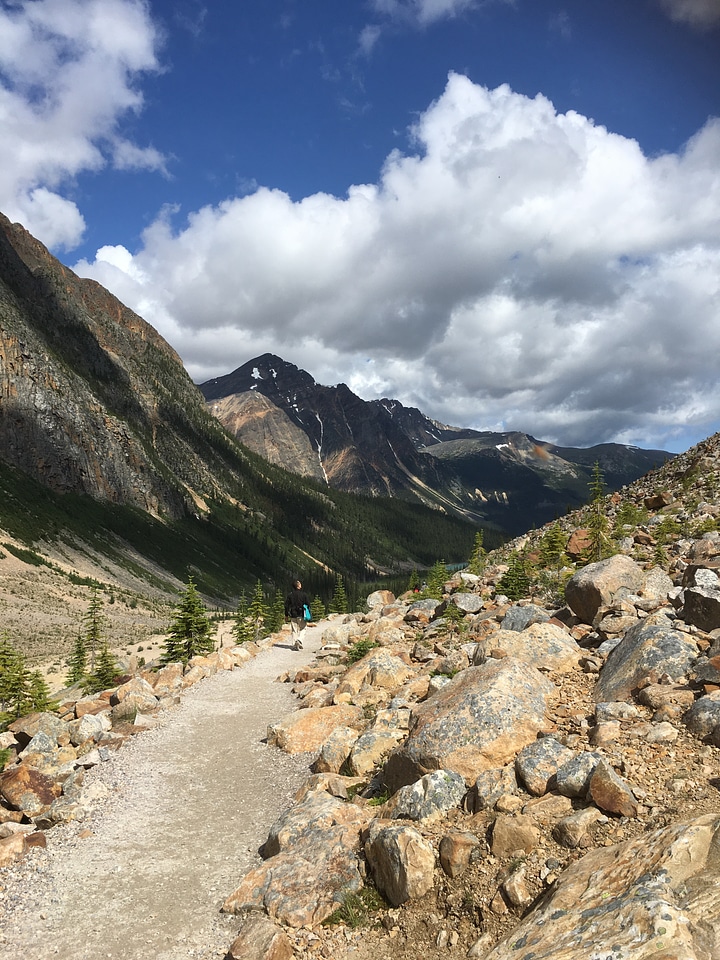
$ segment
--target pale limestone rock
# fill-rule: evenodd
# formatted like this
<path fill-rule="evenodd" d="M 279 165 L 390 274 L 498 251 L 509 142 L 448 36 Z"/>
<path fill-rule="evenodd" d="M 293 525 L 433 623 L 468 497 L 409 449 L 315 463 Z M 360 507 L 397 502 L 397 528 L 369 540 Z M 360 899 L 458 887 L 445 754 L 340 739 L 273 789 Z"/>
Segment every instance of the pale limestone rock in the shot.
<path fill-rule="evenodd" d="M 343 704 L 321 708 L 311 708 L 297 711 L 278 723 L 268 727 L 268 743 L 275 746 L 289 754 L 306 753 L 316 753 L 337 726 L 345 725 L 361 731 L 365 724 L 362 708 Z"/>
<path fill-rule="evenodd" d="M 375 770 L 404 737 L 404 730 L 378 730 L 374 728 L 358 736 L 352 747 L 348 760 L 348 769 L 353 775 L 358 777 L 370 774 Z"/>
<path fill-rule="evenodd" d="M 348 693 L 354 696 L 369 687 L 381 688 L 392 693 L 396 692 L 410 677 L 414 677 L 415 671 L 409 664 L 386 648 L 381 648 L 370 651 L 359 661 L 351 666 L 339 683 L 336 693 L 336 702 L 339 695 Z"/>
<path fill-rule="evenodd" d="M 573 960 L 610 957 L 625 960 L 713 960 L 720 955 L 720 815 L 714 813 L 691 822 L 663 828 L 616 846 L 594 850 L 560 876 L 551 891 L 502 942 L 484 956 L 484 960 Z"/>
<path fill-rule="evenodd" d="M 383 607 L 394 603 L 396 599 L 394 594 L 390 591 L 386 590 L 377 590 L 369 595 L 366 600 L 367 605 L 371 610 L 379 607 Z"/>
<path fill-rule="evenodd" d="M 291 942 L 282 929 L 266 916 L 257 912 L 249 913 L 241 927 L 226 956 L 225 960 L 292 960 L 294 952 Z"/>
<path fill-rule="evenodd" d="M 319 755 L 310 767 L 314 773 L 338 773 L 350 754 L 351 749 L 358 739 L 359 734 L 358 729 L 342 725 L 336 728 L 323 743 Z"/>
<path fill-rule="evenodd" d="M 399 906 L 409 900 L 421 897 L 432 889 L 435 857 L 432 845 L 413 827 L 401 825 L 388 825 L 382 821 L 375 820 L 369 825 L 365 842 L 365 855 L 376 885 L 393 906 Z"/>
<path fill-rule="evenodd" d="M 361 827 L 368 821 L 369 813 L 360 807 L 340 801 L 323 792 L 315 791 L 285 813 L 274 825 L 261 852 L 268 860 L 247 873 L 237 889 L 225 900 L 222 910 L 229 913 L 242 913 L 248 910 L 264 909 L 270 916 L 291 927 L 319 924 L 340 906 L 347 894 L 358 891 L 362 885 L 358 859 Z"/>
<path fill-rule="evenodd" d="M 615 599 L 631 593 L 636 593 L 642 588 L 645 579 L 643 570 L 631 558 L 621 555 L 617 555 L 608 559 L 585 566 L 572 576 L 565 588 L 566 601 L 575 614 L 585 623 L 592 624 L 598 611 L 603 607 L 610 607 Z"/>
<path fill-rule="evenodd" d="M 387 803 L 384 815 L 390 819 L 434 820 L 459 805 L 466 793 L 465 781 L 460 775 L 448 770 L 438 770 L 426 775 L 415 783 L 401 788 Z"/>

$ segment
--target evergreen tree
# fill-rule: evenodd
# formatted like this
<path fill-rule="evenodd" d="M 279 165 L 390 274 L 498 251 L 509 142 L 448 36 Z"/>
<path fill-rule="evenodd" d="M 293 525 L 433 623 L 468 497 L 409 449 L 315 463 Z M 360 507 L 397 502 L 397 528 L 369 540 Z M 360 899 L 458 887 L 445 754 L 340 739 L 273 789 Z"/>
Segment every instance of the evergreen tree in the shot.
<path fill-rule="evenodd" d="M 57 709 L 57 703 L 51 700 L 49 687 L 47 683 L 39 670 L 35 670 L 30 673 L 29 684 L 29 695 L 32 704 L 31 709 L 39 712 Z"/>
<path fill-rule="evenodd" d="M 85 639 L 82 633 L 79 633 L 74 644 L 73 651 L 68 661 L 68 672 L 66 678 L 66 683 L 70 686 L 81 681 L 86 677 L 87 671 L 87 651 Z"/>
<path fill-rule="evenodd" d="M 93 586 L 88 610 L 83 621 L 85 630 L 84 635 L 86 648 L 89 658 L 89 669 L 92 673 L 95 668 L 95 658 L 102 641 L 103 630 L 106 623 L 106 619 L 103 613 L 103 601 L 99 595 L 97 587 Z"/>
<path fill-rule="evenodd" d="M 336 578 L 335 587 L 332 599 L 330 603 L 330 612 L 335 613 L 344 614 L 348 613 L 348 601 L 342 576 L 339 573 Z"/>
<path fill-rule="evenodd" d="M 528 575 L 525 559 L 515 550 L 510 556 L 508 569 L 499 580 L 497 587 L 497 592 L 505 595 L 512 600 L 519 600 L 528 596 L 530 589 L 530 579 Z"/>
<path fill-rule="evenodd" d="M 407 590 L 414 592 L 417 588 L 419 591 L 420 583 L 421 583 L 419 575 L 417 568 L 413 568 L 408 581 Z"/>
<path fill-rule="evenodd" d="M 0 716 L 0 728 L 32 710 L 31 676 L 26 667 L 23 656 L 10 645 L 8 641 L 4 639 L 2 657 L 3 665 L 0 671 L 0 705 L 2 709 Z"/>
<path fill-rule="evenodd" d="M 599 461 L 595 461 L 592 478 L 588 485 L 591 496 L 588 526 L 590 540 L 589 557 L 589 562 L 595 562 L 607 557 L 611 554 L 608 532 L 609 525 L 604 503 L 605 489 L 605 484 Z"/>
<path fill-rule="evenodd" d="M 239 644 L 253 640 L 253 631 L 249 616 L 248 605 L 244 590 L 240 596 L 234 618 L 232 633 L 235 639 L 235 643 Z"/>
<path fill-rule="evenodd" d="M 541 539 L 539 546 L 540 562 L 546 568 L 553 571 L 557 571 L 564 566 L 567 561 L 565 550 L 567 542 L 567 537 L 559 523 L 557 522 L 546 530 Z"/>
<path fill-rule="evenodd" d="M 316 593 L 311 603 L 311 611 L 313 619 L 316 622 L 326 617 L 326 610 L 325 605 L 320 597 Z"/>
<path fill-rule="evenodd" d="M 174 619 L 170 627 L 169 636 L 165 643 L 161 657 L 162 663 L 179 662 L 186 664 L 194 655 L 211 653 L 213 648 L 212 626 L 207 616 L 206 609 L 198 593 L 192 577 L 190 577 L 187 586 L 176 607 Z"/>
<path fill-rule="evenodd" d="M 274 633 L 281 630 L 284 623 L 284 597 L 280 589 L 275 589 L 274 598 L 268 614 L 267 625 L 266 627 L 269 633 Z"/>
<path fill-rule="evenodd" d="M 84 684 L 85 689 L 89 692 L 98 692 L 113 686 L 117 675 L 119 671 L 118 665 L 113 655 L 110 650 L 106 639 L 104 639 L 101 644 L 99 652 L 97 657 L 94 671 L 88 676 Z"/>
<path fill-rule="evenodd" d="M 482 530 L 478 530 L 475 535 L 473 550 L 467 568 L 469 573 L 480 576 L 485 566 L 485 558 L 486 552 L 483 546 L 484 535 Z"/>
<path fill-rule="evenodd" d="M 265 602 L 261 580 L 257 579 L 255 589 L 248 608 L 248 613 L 253 633 L 252 639 L 256 641 L 260 640 L 267 632 L 265 625 L 268 615 L 267 606 Z"/>
<path fill-rule="evenodd" d="M 428 575 L 427 586 L 423 592 L 424 597 L 439 600 L 443 599 L 445 584 L 447 580 L 447 567 L 444 560 L 439 560 L 435 562 Z"/>

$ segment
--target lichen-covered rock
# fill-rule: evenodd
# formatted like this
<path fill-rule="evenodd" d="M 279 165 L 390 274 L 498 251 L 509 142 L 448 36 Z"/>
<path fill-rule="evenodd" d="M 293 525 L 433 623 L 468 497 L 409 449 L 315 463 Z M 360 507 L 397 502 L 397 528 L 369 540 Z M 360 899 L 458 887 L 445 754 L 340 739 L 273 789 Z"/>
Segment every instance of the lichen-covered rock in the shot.
<path fill-rule="evenodd" d="M 393 906 L 399 906 L 409 900 L 419 898 L 432 889 L 435 857 L 432 845 L 413 827 L 401 825 L 388 825 L 382 821 L 373 821 L 368 828 L 365 844 L 365 855 L 376 885 Z"/>
<path fill-rule="evenodd" d="M 60 784 L 38 770 L 27 764 L 22 763 L 16 766 L 5 769 L 0 775 L 0 795 L 11 808 L 22 812 L 30 818 L 46 812 L 54 801 L 60 796 L 62 788 Z"/>
<path fill-rule="evenodd" d="M 545 609 L 534 604 L 513 604 L 506 612 L 501 622 L 501 629 L 521 632 L 534 623 L 539 623 L 548 621 L 550 617 L 549 613 Z"/>
<path fill-rule="evenodd" d="M 310 767 L 314 773 L 338 773 L 348 758 L 351 750 L 360 735 L 357 729 L 341 725 L 334 730 L 322 745 L 319 755 Z"/>
<path fill-rule="evenodd" d="M 565 871 L 542 900 L 501 943 L 484 955 L 485 960 L 577 960 L 582 957 L 630 960 L 708 960 L 720 956 L 720 815 L 712 814 L 693 821 L 659 829 L 613 847 L 595 849 Z"/>
<path fill-rule="evenodd" d="M 542 668 L 559 672 L 567 672 L 577 667 L 582 651 L 573 638 L 562 628 L 554 624 L 545 622 L 532 624 L 522 631 L 501 629 L 477 644 L 474 660 L 476 664 L 484 662 L 493 650 L 501 650 L 505 655 L 517 658 L 537 668 Z"/>
<path fill-rule="evenodd" d="M 703 738 L 711 736 L 715 730 L 720 728 L 720 691 L 716 691 L 699 698 L 683 717 L 684 721 L 689 730 L 699 738 Z"/>
<path fill-rule="evenodd" d="M 415 783 L 401 788 L 388 802 L 384 815 L 393 819 L 428 820 L 435 819 L 451 809 L 459 805 L 466 793 L 465 781 L 460 775 L 452 771 L 438 770 L 426 775 Z"/>
<path fill-rule="evenodd" d="M 573 757 L 572 751 L 565 747 L 552 736 L 544 737 L 524 747 L 518 752 L 515 762 L 515 770 L 519 780 L 532 795 L 541 796 L 549 789 L 549 783 L 555 776 L 559 767 Z"/>
<path fill-rule="evenodd" d="M 410 732 L 404 744 L 391 754 L 383 774 L 384 780 L 392 792 L 436 769 L 453 770 L 463 776 L 467 783 L 474 783 L 482 770 L 500 767 L 513 759 L 518 750 L 550 727 L 545 712 L 555 692 L 554 684 L 533 668 L 512 657 L 465 669 L 430 699 L 413 710 Z"/>
<path fill-rule="evenodd" d="M 500 796 L 516 794 L 518 787 L 514 765 L 509 765 L 501 768 L 486 770 L 479 774 L 473 786 L 469 789 L 463 802 L 464 809 L 469 813 L 475 813 L 487 809 L 492 809 Z"/>
<path fill-rule="evenodd" d="M 325 792 L 317 791 L 307 795 L 302 802 L 289 809 L 273 826 L 262 850 L 266 862 L 247 873 L 236 890 L 226 900 L 222 909 L 228 913 L 242 913 L 248 910 L 264 909 L 270 916 L 292 927 L 318 924 L 342 905 L 347 894 L 359 890 L 362 885 L 358 856 L 360 845 L 360 831 L 367 821 L 369 815 L 363 808 L 338 800 Z"/>
<path fill-rule="evenodd" d="M 613 649 L 601 671 L 593 696 L 596 702 L 630 700 L 640 683 L 655 682 L 664 674 L 675 680 L 682 678 L 691 670 L 698 653 L 697 645 L 687 634 L 675 629 L 671 620 L 659 613 L 650 616 L 629 630 L 618 645 Z"/>

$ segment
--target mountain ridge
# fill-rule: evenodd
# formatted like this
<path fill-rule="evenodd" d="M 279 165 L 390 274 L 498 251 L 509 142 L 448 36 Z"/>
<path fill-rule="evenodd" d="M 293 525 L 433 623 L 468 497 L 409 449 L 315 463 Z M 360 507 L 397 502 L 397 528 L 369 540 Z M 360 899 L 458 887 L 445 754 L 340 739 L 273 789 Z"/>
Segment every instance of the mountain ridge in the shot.
<path fill-rule="evenodd" d="M 348 492 L 413 499 L 516 535 L 587 501 L 587 487 L 595 461 L 599 462 L 609 488 L 616 490 L 671 457 L 666 451 L 645 450 L 620 444 L 602 444 L 589 448 L 561 447 L 517 431 L 485 432 L 443 424 L 392 398 L 364 401 L 342 383 L 330 387 L 317 384 L 311 374 L 268 352 L 245 363 L 230 373 L 198 385 L 213 413 L 237 440 L 272 462 Z"/>

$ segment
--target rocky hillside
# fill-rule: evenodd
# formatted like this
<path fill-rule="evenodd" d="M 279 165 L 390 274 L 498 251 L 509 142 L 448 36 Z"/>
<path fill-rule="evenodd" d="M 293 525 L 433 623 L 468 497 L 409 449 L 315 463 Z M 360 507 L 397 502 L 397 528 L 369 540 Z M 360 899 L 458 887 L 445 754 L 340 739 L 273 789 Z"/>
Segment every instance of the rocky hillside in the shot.
<path fill-rule="evenodd" d="M 457 573 L 433 596 L 372 594 L 364 612 L 332 618 L 316 665 L 286 675 L 302 707 L 267 733 L 283 752 L 313 755 L 311 774 L 292 805 L 273 826 L 262 849 L 263 861 L 228 891 L 223 910 L 238 917 L 239 931 L 228 958 L 327 957 L 352 960 L 469 957 L 478 960 L 576 960 L 581 957 L 669 960 L 714 960 L 720 953 L 720 509 L 713 494 L 720 475 L 720 434 L 605 501 L 614 555 L 580 567 L 563 557 L 564 603 L 557 605 L 554 585 L 538 576 L 532 594 L 512 601 L 502 593 L 513 555 L 525 550 L 527 563 L 537 563 L 550 527 L 487 557 L 483 571 Z M 41 733 L 18 727 L 8 745 L 18 759 L 0 781 L 4 819 L 28 826 L 15 850 L 42 843 L 40 832 L 73 804 L 82 804 L 82 781 L 72 779 L 72 794 L 58 781 L 46 800 L 18 786 L 36 775 Z M 103 748 L 112 709 L 122 718 L 134 696 L 143 713 L 185 682 L 181 668 L 147 672 L 92 704 L 79 701 L 64 708 L 72 731 L 97 729 L 84 751 Z M 586 536 L 585 514 L 563 518 L 562 545 L 572 553 Z M 41 743 L 48 778 L 66 739 L 49 729 Z M 208 669 L 233 666 L 232 657 L 217 654 L 188 666 L 188 683 Z"/>
<path fill-rule="evenodd" d="M 39 569 L 46 567 L 66 577 L 93 578 L 111 590 L 121 567 L 123 583 L 143 594 L 172 596 L 191 570 L 208 599 L 229 604 L 261 578 L 269 590 L 301 572 L 313 590 L 329 593 L 336 573 L 363 578 L 370 569 L 395 570 L 433 562 L 435 549 L 461 560 L 473 536 L 468 525 L 434 511 L 362 502 L 273 466 L 235 442 L 208 410 L 202 395 L 187 375 L 177 354 L 152 327 L 95 282 L 77 277 L 21 227 L 0 216 L 0 566 L 8 552 Z"/>
<path fill-rule="evenodd" d="M 559 448 L 521 433 L 492 433 L 446 426 L 395 400 L 362 401 L 344 383 L 335 387 L 319 386 L 308 373 L 270 353 L 241 366 L 232 373 L 200 385 L 212 412 L 233 436 L 271 462 L 341 490 L 383 496 L 410 497 L 499 528 L 514 535 L 544 523 L 587 501 L 587 484 L 595 462 L 599 462 L 609 487 L 614 490 L 669 459 L 667 453 L 608 443 L 586 449 Z"/>

